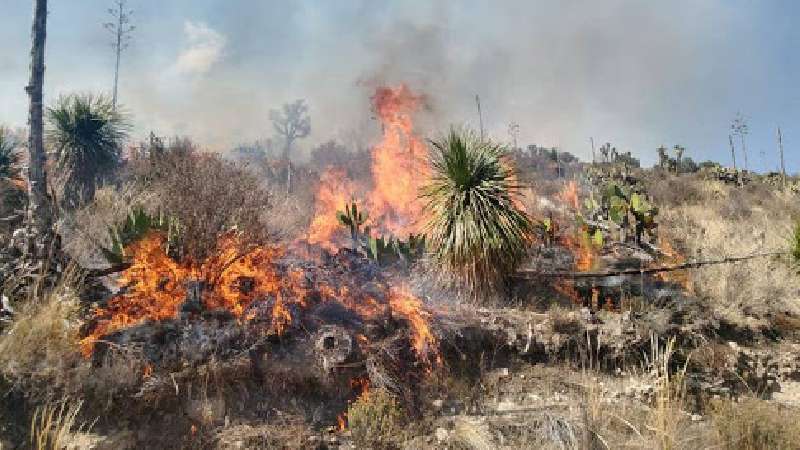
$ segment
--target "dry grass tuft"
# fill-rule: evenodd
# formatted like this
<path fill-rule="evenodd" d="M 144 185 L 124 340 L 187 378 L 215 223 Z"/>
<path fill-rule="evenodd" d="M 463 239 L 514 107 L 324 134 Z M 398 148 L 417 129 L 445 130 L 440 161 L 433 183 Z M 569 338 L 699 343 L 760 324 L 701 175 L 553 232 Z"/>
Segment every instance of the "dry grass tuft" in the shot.
<path fill-rule="evenodd" d="M 31 448 L 38 450 L 53 450 L 78 449 L 83 446 L 74 439 L 74 434 L 86 432 L 91 428 L 93 424 L 81 424 L 76 420 L 83 405 L 83 401 L 72 402 L 65 399 L 57 403 L 46 403 L 36 409 L 31 422 L 30 435 Z"/>
<path fill-rule="evenodd" d="M 67 275 L 51 291 L 46 293 L 40 298 L 32 298 L 22 305 L 11 324 L 0 337 L 0 372 L 15 385 L 39 385 L 51 392 L 57 387 L 62 387 L 69 383 L 68 376 L 72 368 L 81 358 L 79 351 L 79 300 L 76 287 L 79 278 L 75 275 Z"/>
<path fill-rule="evenodd" d="M 800 415 L 800 411 L 778 406 L 774 403 L 755 398 L 748 398 L 735 402 L 729 400 L 712 402 L 711 413 L 714 425 L 718 434 L 721 448 L 732 450 L 757 450 L 764 449 L 781 450 L 796 449 L 800 443 L 800 424 L 797 419 Z"/>

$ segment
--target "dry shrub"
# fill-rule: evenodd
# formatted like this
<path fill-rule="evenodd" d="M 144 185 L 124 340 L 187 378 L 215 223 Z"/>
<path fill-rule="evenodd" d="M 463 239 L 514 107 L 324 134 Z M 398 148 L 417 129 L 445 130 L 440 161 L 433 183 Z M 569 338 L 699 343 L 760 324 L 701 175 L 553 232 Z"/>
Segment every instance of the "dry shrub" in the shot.
<path fill-rule="evenodd" d="M 800 213 L 793 195 L 757 188 L 738 188 L 711 181 L 683 179 L 684 187 L 699 192 L 699 201 L 686 203 L 662 203 L 659 218 L 660 234 L 688 259 L 711 259 L 765 252 L 785 252 L 789 250 L 788 240 L 795 217 Z M 708 300 L 717 316 L 732 324 L 757 330 L 773 326 L 768 318 L 778 313 L 790 313 L 796 316 L 800 313 L 796 301 L 800 293 L 800 279 L 783 258 L 768 258 L 764 257 L 738 263 L 707 266 L 691 272 L 695 293 Z"/>
<path fill-rule="evenodd" d="M 256 245 L 267 242 L 271 238 L 266 225 L 272 202 L 272 197 L 255 174 L 231 162 L 209 153 L 179 152 L 160 157 L 155 163 L 154 178 L 147 183 L 147 188 L 156 194 L 165 213 L 177 219 L 184 239 L 182 246 L 186 256 L 199 262 L 216 250 L 217 237 L 224 232 L 234 229 L 243 237 L 243 241 Z"/>
<path fill-rule="evenodd" d="M 800 424 L 797 419 L 800 415 L 800 411 L 791 409 L 763 400 L 755 398 L 746 398 L 736 402 L 729 400 L 722 400 L 712 403 L 711 416 L 719 437 L 721 448 L 732 450 L 757 450 L 764 449 L 781 450 L 796 449 L 800 443 Z"/>
<path fill-rule="evenodd" d="M 348 428 L 351 432 L 354 443 L 360 448 L 392 448 L 400 437 L 403 412 L 399 403 L 387 390 L 379 389 L 372 389 L 365 393 L 348 408 L 347 415 Z"/>

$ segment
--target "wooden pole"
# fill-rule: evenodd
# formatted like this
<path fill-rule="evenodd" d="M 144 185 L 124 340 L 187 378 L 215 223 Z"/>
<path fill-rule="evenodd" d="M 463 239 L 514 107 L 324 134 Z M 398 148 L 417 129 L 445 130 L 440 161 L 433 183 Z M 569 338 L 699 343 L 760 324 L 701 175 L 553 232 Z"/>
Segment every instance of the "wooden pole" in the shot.
<path fill-rule="evenodd" d="M 777 130 L 777 139 L 779 151 L 781 168 L 782 180 L 783 188 L 786 189 L 786 175 L 784 157 L 784 152 L 782 140 L 782 135 L 780 127 L 778 125 Z"/>
<path fill-rule="evenodd" d="M 479 116 L 480 136 L 481 140 L 485 139 L 484 138 L 484 129 L 482 115 L 480 100 L 478 95 L 476 94 L 475 98 L 477 106 L 478 116 Z"/>

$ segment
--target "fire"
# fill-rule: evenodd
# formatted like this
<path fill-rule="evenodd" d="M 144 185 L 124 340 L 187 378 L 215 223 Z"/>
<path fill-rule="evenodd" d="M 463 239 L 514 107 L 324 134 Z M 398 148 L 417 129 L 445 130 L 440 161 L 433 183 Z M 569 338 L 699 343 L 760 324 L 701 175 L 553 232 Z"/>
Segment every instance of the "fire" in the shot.
<path fill-rule="evenodd" d="M 577 183 L 573 179 L 567 183 L 562 191 L 558 194 L 558 198 L 563 202 L 568 205 L 575 210 L 579 210 L 578 189 Z"/>
<path fill-rule="evenodd" d="M 574 285 L 564 280 L 558 280 L 552 285 L 555 291 L 563 295 L 571 300 L 578 305 L 582 305 L 583 303 L 582 297 Z"/>
<path fill-rule="evenodd" d="M 279 290 L 283 285 L 272 265 L 272 260 L 281 254 L 280 250 L 270 247 L 260 247 L 248 249 L 233 235 L 221 237 L 218 244 L 220 250 L 216 255 L 199 265 L 190 262 L 178 263 L 165 253 L 165 237 L 159 233 L 152 233 L 128 247 L 125 251 L 132 255 L 132 265 L 121 274 L 119 285 L 127 287 L 127 291 L 111 299 L 105 306 L 95 309 L 94 316 L 96 323 L 91 333 L 81 340 L 81 349 L 85 356 L 91 355 L 95 344 L 101 337 L 118 330 L 152 320 L 158 321 L 177 317 L 189 294 L 189 283 L 202 287 L 202 303 L 205 308 L 227 310 L 237 317 L 241 316 L 246 308 L 255 298 L 279 294 Z M 277 300 L 275 309 L 281 308 Z"/>
<path fill-rule="evenodd" d="M 307 239 L 309 243 L 321 245 L 330 250 L 336 249 L 336 234 L 343 230 L 337 219 L 337 211 L 342 211 L 347 203 L 356 198 L 363 211 L 369 214 L 367 225 L 376 232 L 402 236 L 419 231 L 417 221 L 421 217 L 422 207 L 418 199 L 418 189 L 428 176 L 426 161 L 428 153 L 423 141 L 414 131 L 413 114 L 422 107 L 423 98 L 411 92 L 407 86 L 401 85 L 395 88 L 379 87 L 372 98 L 374 111 L 381 123 L 383 132 L 381 141 L 372 148 L 371 165 L 372 184 L 371 188 L 359 182 L 349 179 L 343 169 L 331 167 L 325 170 L 321 176 L 316 198 L 315 215 L 310 226 Z"/>
<path fill-rule="evenodd" d="M 411 294 L 406 289 L 394 288 L 390 294 L 390 304 L 393 311 L 398 313 L 404 317 L 410 323 L 413 334 L 411 341 L 414 349 L 418 356 L 425 358 L 433 354 L 438 346 L 438 342 L 429 325 L 431 314 L 423 308 L 421 300 Z"/>
<path fill-rule="evenodd" d="M 165 320 L 193 314 L 195 309 L 214 309 L 228 311 L 241 322 L 257 319 L 267 321 L 271 330 L 281 336 L 293 323 L 293 311 L 306 308 L 314 291 L 313 302 L 337 302 L 365 319 L 382 317 L 389 313 L 408 322 L 409 343 L 422 361 L 438 363 L 438 341 L 430 327 L 432 315 L 418 298 L 405 288 L 392 288 L 384 286 L 386 296 L 383 303 L 362 290 L 358 279 L 342 278 L 336 286 L 323 280 L 311 287 L 307 286 L 303 269 L 294 269 L 281 274 L 275 261 L 283 255 L 283 250 L 273 247 L 248 248 L 232 234 L 219 238 L 217 253 L 201 264 L 179 263 L 167 255 L 164 249 L 165 239 L 161 234 L 153 233 L 125 249 L 133 258 L 131 267 L 123 272 L 120 281 L 127 289 L 93 312 L 93 328 L 81 342 L 82 353 L 87 357 L 91 355 L 97 342 L 110 333 L 149 321 Z M 265 313 L 257 308 L 248 308 L 256 300 L 267 301 L 272 308 Z M 360 345 L 369 345 L 364 335 L 357 335 Z M 200 305 L 190 305 L 192 300 L 200 301 Z"/>
<path fill-rule="evenodd" d="M 688 291 L 693 291 L 693 281 L 690 272 L 685 270 L 680 271 L 660 272 L 655 275 L 663 281 L 678 284 Z M 668 239 L 660 234 L 657 237 L 657 245 L 666 256 L 668 264 L 679 265 L 686 262 L 686 258 L 672 247 Z"/>
<path fill-rule="evenodd" d="M 344 413 L 340 413 L 342 414 L 337 415 L 337 430 L 340 431 L 344 431 L 346 428 L 346 414 Z"/>
<path fill-rule="evenodd" d="M 418 199 L 418 188 L 429 174 L 425 163 L 428 153 L 425 144 L 415 133 L 411 115 L 421 107 L 422 97 L 414 95 L 404 84 L 396 88 L 380 87 L 373 97 L 374 108 L 383 126 L 383 140 L 373 148 L 372 172 L 374 187 L 369 197 L 370 208 L 374 215 L 381 218 L 379 224 L 389 232 L 398 235 L 416 232 L 415 219 L 421 216 L 421 205 Z"/>
<path fill-rule="evenodd" d="M 345 206 L 360 189 L 354 182 L 347 178 L 346 172 L 340 168 L 328 167 L 321 176 L 316 195 L 315 206 L 315 214 L 309 227 L 307 241 L 312 244 L 318 244 L 330 250 L 334 250 L 336 246 L 331 242 L 334 235 L 341 227 L 336 212 L 343 210 Z"/>

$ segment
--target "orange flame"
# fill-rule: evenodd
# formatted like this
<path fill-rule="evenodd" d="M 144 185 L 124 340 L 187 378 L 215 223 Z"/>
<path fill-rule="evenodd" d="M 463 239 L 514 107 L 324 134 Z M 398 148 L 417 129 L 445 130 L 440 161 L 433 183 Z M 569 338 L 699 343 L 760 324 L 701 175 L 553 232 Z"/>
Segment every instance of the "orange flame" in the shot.
<path fill-rule="evenodd" d="M 390 304 L 393 311 L 398 313 L 404 317 L 410 324 L 412 332 L 412 346 L 419 357 L 424 358 L 434 354 L 438 346 L 438 342 L 429 325 L 431 314 L 423 308 L 421 300 L 414 296 L 405 288 L 396 288 L 391 290 L 390 295 Z"/>
<path fill-rule="evenodd" d="M 677 284 L 681 286 L 687 291 L 692 291 L 694 287 L 690 271 L 684 270 L 679 271 L 661 272 L 656 273 L 656 276 L 663 281 Z M 686 258 L 676 250 L 673 247 L 667 238 L 660 234 L 656 237 L 658 246 L 666 256 L 667 264 L 678 265 L 686 263 Z"/>
<path fill-rule="evenodd" d="M 558 198 L 566 204 L 576 210 L 579 210 L 578 189 L 577 184 L 573 179 L 566 184 L 562 190 L 558 195 Z"/>
<path fill-rule="evenodd" d="M 220 252 L 199 266 L 188 262 L 180 265 L 166 254 L 164 236 L 158 233 L 152 233 L 127 248 L 126 252 L 132 255 L 132 265 L 122 273 L 120 284 L 129 288 L 126 292 L 109 300 L 106 306 L 95 309 L 94 316 L 96 322 L 92 332 L 81 341 L 82 354 L 90 356 L 95 344 L 101 337 L 118 330 L 150 320 L 163 320 L 178 317 L 180 306 L 187 300 L 187 283 L 193 281 L 203 284 L 202 301 L 205 308 L 229 310 L 236 317 L 241 316 L 247 306 L 257 297 L 277 295 L 282 284 L 272 264 L 272 260 L 281 253 L 278 249 L 270 247 L 258 247 L 243 252 L 244 247 L 235 236 L 223 236 L 219 241 Z M 247 288 L 246 284 L 251 284 L 253 289 Z"/>
<path fill-rule="evenodd" d="M 307 241 L 312 244 L 317 244 L 334 251 L 336 247 L 332 242 L 333 236 L 343 228 L 337 217 L 337 211 L 342 211 L 348 203 L 359 190 L 355 183 L 348 178 L 344 170 L 340 168 L 328 167 L 321 176 L 316 195 L 315 204 L 315 214 L 309 227 Z"/>
<path fill-rule="evenodd" d="M 321 176 L 317 192 L 314 217 L 308 232 L 308 242 L 334 250 L 337 246 L 334 241 L 341 241 L 345 233 L 343 227 L 338 223 L 337 214 L 352 199 L 361 199 L 358 206 L 369 215 L 367 223 L 376 233 L 390 233 L 398 237 L 417 232 L 418 228 L 416 221 L 421 217 L 422 207 L 418 199 L 418 189 L 428 177 L 427 158 L 427 149 L 422 140 L 415 132 L 412 117 L 422 104 L 422 97 L 413 94 L 407 86 L 401 85 L 395 88 L 380 86 L 372 98 L 374 111 L 381 122 L 383 132 L 382 139 L 372 150 L 372 189 L 368 191 L 362 184 L 347 178 L 344 169 L 331 167 L 325 170 Z"/>

